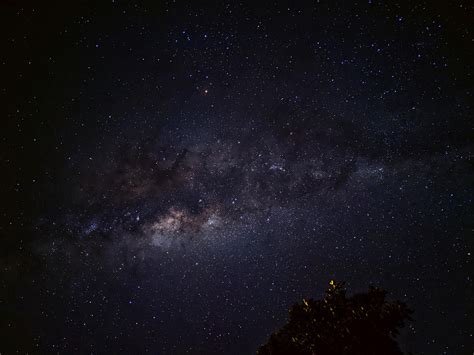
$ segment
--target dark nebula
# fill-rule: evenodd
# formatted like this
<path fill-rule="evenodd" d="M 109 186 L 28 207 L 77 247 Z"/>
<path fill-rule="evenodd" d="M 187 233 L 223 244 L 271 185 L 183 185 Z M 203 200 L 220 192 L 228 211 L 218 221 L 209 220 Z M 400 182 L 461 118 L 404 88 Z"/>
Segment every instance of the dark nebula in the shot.
<path fill-rule="evenodd" d="M 111 0 L 63 2 L 6 2 L 1 5 L 3 127 L 1 131 L 2 211 L 0 259 L 0 353 L 252 354 L 285 321 L 290 306 L 306 297 L 320 297 L 330 279 L 345 281 L 351 291 L 365 290 L 370 283 L 388 289 L 390 298 L 404 300 L 416 313 L 399 338 L 403 350 L 420 354 L 463 354 L 472 352 L 472 206 L 473 26 L 474 10 L 467 2 L 415 2 L 409 4 L 376 1 L 354 2 L 324 1 L 292 2 L 210 3 Z"/>

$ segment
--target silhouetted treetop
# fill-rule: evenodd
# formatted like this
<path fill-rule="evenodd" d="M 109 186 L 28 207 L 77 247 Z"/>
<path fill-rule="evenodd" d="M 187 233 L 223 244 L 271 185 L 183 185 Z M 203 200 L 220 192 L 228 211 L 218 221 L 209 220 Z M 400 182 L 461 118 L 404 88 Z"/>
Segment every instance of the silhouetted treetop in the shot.
<path fill-rule="evenodd" d="M 347 298 L 344 283 L 338 283 L 331 280 L 323 300 L 304 299 L 301 304 L 296 304 L 289 310 L 289 320 L 282 328 L 271 335 L 267 343 L 258 349 L 258 355 L 277 354 L 297 355 L 302 354 L 328 355 L 345 354 L 380 354 L 389 355 L 402 354 L 396 338 L 405 321 L 410 319 L 411 311 L 404 302 L 396 301 L 386 301 L 386 290 L 369 286 L 368 292 L 357 294 Z"/>

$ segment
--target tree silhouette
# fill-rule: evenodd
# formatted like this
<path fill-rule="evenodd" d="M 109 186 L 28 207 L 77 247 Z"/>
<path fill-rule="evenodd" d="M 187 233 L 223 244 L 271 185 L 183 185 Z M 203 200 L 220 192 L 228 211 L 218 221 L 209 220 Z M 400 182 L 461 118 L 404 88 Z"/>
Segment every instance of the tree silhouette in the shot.
<path fill-rule="evenodd" d="M 325 295 L 322 300 L 303 300 L 302 304 L 296 304 L 289 310 L 289 320 L 282 328 L 271 335 L 267 343 L 258 349 L 257 355 L 277 355 L 281 354 L 292 355 L 306 354 L 323 355 L 349 354 L 362 355 L 381 354 L 388 355 L 403 354 L 395 338 L 399 333 L 398 329 L 404 326 L 405 320 L 410 320 L 411 311 L 406 304 L 399 301 L 386 301 L 386 291 L 375 287 L 369 287 L 368 293 L 363 293 L 347 298 L 344 283 L 338 283 L 331 281 Z"/>

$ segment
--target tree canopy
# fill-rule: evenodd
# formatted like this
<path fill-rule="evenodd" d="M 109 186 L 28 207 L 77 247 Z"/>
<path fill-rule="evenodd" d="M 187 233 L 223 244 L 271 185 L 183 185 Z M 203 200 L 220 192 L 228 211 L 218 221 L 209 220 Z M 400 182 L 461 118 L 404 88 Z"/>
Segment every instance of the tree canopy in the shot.
<path fill-rule="evenodd" d="M 387 292 L 383 289 L 372 287 L 365 293 L 356 294 L 351 297 L 347 297 L 344 283 L 339 283 L 331 281 L 322 300 L 304 299 L 301 304 L 296 304 L 290 309 L 288 322 L 279 330 L 272 334 L 267 343 L 258 349 L 258 355 L 301 354 L 327 355 L 346 354 L 362 354 L 367 355 L 383 354 L 388 355 L 403 354 L 396 340 L 399 330 L 410 317 L 411 311 L 404 302 L 396 301 L 386 301 Z"/>

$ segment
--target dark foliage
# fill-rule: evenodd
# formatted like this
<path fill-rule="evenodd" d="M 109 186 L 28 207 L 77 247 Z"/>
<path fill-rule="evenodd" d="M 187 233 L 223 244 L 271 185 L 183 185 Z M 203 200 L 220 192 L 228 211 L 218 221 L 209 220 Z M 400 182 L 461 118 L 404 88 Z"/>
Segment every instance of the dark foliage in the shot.
<path fill-rule="evenodd" d="M 411 310 L 404 303 L 397 301 L 390 302 L 386 300 L 386 291 L 378 288 L 370 287 L 367 293 L 363 293 L 347 298 L 344 284 L 331 281 L 325 295 L 322 300 L 303 300 L 303 304 L 296 304 L 289 310 L 289 320 L 283 328 L 272 334 L 267 343 L 258 349 L 258 355 L 276 354 L 329 354 L 333 355 L 340 354 L 381 354 L 388 355 L 403 354 L 395 338 L 399 333 L 398 329 L 404 326 L 404 322 L 410 319 Z"/>

